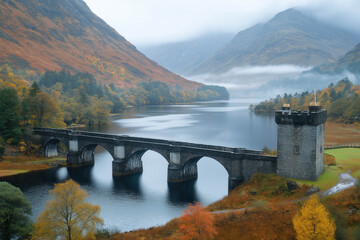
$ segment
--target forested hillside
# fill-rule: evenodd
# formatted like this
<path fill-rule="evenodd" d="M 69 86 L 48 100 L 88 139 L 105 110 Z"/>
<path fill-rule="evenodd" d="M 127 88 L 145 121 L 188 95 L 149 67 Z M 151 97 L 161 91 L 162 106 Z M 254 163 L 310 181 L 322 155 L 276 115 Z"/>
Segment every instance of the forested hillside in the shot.
<path fill-rule="evenodd" d="M 18 115 L 19 119 L 23 119 L 22 126 L 35 127 L 51 127 L 62 126 L 74 124 L 80 124 L 88 126 L 89 128 L 100 127 L 107 124 L 109 113 L 119 113 L 126 107 L 131 106 L 151 104 L 168 104 L 186 102 L 210 100 L 223 99 L 229 99 L 229 94 L 225 88 L 216 86 L 202 86 L 195 90 L 186 90 L 179 86 L 171 87 L 162 82 L 139 82 L 136 87 L 124 90 L 116 87 L 114 84 L 104 85 L 100 85 L 92 75 L 88 73 L 81 73 L 71 74 L 70 72 L 63 70 L 59 72 L 49 71 L 40 76 L 27 71 L 18 74 L 32 78 L 39 78 L 38 84 L 35 80 L 31 82 L 14 73 L 16 71 L 7 65 L 0 68 L 1 73 L 0 78 L 0 90 L 9 90 L 14 96 L 16 95 L 20 103 Z M 25 104 L 33 104 L 36 108 L 39 95 L 57 106 L 51 108 L 50 118 L 44 120 L 37 117 L 34 119 L 27 119 L 35 114 L 26 113 L 29 107 Z M 56 121 L 52 117 L 57 116 Z"/>
<path fill-rule="evenodd" d="M 317 102 L 321 104 L 322 107 L 328 110 L 328 117 L 331 119 L 348 123 L 360 123 L 360 85 L 355 85 L 346 78 L 335 84 L 330 84 L 326 89 L 317 91 L 316 96 Z M 308 110 L 309 103 L 315 101 L 315 94 L 307 91 L 302 93 L 290 94 L 284 94 L 282 98 L 279 94 L 276 98 L 262 102 L 254 107 L 254 112 L 272 112 L 276 110 L 280 110 L 284 104 L 290 104 L 291 109 L 295 109 Z"/>
<path fill-rule="evenodd" d="M 178 85 L 185 89 L 195 89 L 203 84 L 190 81 L 170 72 L 147 58 L 141 53 L 129 42 L 90 10 L 83 0 L 63 0 L 59 1 L 37 0 L 13 0 L 9 1 L 0 1 L 0 64 L 6 63 L 14 68 L 31 70 L 35 72 L 60 71 L 64 68 L 73 73 L 82 72 L 87 72 L 93 75 L 100 84 L 113 84 L 117 87 L 126 88 L 135 87 L 140 81 L 160 81 L 174 87 Z"/>

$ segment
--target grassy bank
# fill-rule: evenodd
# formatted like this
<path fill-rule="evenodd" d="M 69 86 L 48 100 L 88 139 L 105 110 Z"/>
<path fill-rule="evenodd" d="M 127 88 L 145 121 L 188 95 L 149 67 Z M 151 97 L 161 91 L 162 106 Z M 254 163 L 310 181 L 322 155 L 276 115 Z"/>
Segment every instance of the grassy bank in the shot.
<path fill-rule="evenodd" d="M 334 166 L 327 166 L 324 171 L 318 179 L 317 181 L 293 180 L 299 183 L 317 186 L 322 190 L 328 189 L 336 184 L 339 180 L 338 175 L 341 173 L 348 172 L 356 178 L 360 176 L 360 148 L 344 148 L 342 149 L 336 149 L 326 150 L 325 153 L 329 154 L 335 157 L 336 165 Z"/>
<path fill-rule="evenodd" d="M 31 171 L 41 170 L 45 170 L 58 165 L 62 165 L 66 163 L 66 158 L 58 157 L 49 158 L 41 157 L 18 156 L 5 156 L 0 162 L 0 177 L 10 176 L 13 175 L 25 173 Z"/>

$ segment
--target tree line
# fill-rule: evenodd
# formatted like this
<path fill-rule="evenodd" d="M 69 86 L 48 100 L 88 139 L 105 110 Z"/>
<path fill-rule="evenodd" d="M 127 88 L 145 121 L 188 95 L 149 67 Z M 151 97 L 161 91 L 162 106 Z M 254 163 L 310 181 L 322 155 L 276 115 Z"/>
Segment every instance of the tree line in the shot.
<path fill-rule="evenodd" d="M 92 75 L 88 73 L 80 73 L 72 74 L 67 71 L 63 70 L 59 72 L 48 71 L 41 77 L 39 83 L 40 87 L 53 96 L 64 113 L 64 120 L 67 125 L 74 124 L 84 124 L 90 127 L 100 127 L 107 123 L 107 117 L 109 113 L 118 113 L 128 106 L 168 104 L 210 100 L 229 99 L 229 95 L 227 91 L 224 87 L 212 86 L 202 86 L 195 90 L 184 90 L 181 86 L 171 87 L 162 82 L 154 81 L 151 82 L 143 81 L 137 84 L 135 88 L 125 89 L 116 88 L 114 84 L 104 85 L 100 85 Z"/>
<path fill-rule="evenodd" d="M 300 93 L 295 93 L 294 95 L 285 93 L 283 96 L 278 95 L 276 98 L 264 101 L 254 107 L 254 112 L 272 112 L 280 109 L 285 104 L 290 104 L 291 109 L 307 110 L 310 103 L 311 102 L 315 101 L 315 94 L 316 96 L 316 100 L 323 108 L 327 109 L 329 118 L 342 122 L 351 123 L 359 122 L 360 114 L 360 85 L 355 85 L 346 78 L 334 84 L 330 84 L 325 90 L 320 90 L 315 93 L 307 91 Z"/>
<path fill-rule="evenodd" d="M 202 86 L 195 90 L 185 90 L 179 86 L 171 87 L 162 82 L 151 82 L 141 81 L 136 87 L 128 89 L 117 88 L 114 84 L 100 85 L 90 73 L 77 73 L 73 74 L 65 70 L 57 71 L 47 71 L 41 75 L 32 71 L 21 71 L 13 69 L 8 65 L 2 65 L 0 70 L 0 156 L 4 153 L 4 144 L 17 144 L 25 139 L 32 128 L 37 127 L 46 127 L 63 128 L 71 125 L 84 126 L 90 129 L 101 128 L 109 124 L 109 113 L 119 113 L 129 106 L 133 106 L 149 104 L 168 104 L 210 100 L 229 99 L 229 94 L 225 88 L 216 86 Z"/>
<path fill-rule="evenodd" d="M 21 141 L 27 141 L 29 138 L 28 129 L 31 129 L 35 127 L 65 127 L 61 110 L 52 96 L 44 91 L 41 91 L 39 86 L 34 82 L 30 87 L 28 82 L 18 77 L 4 68 L 0 70 L 0 150 L 0 158 L 4 152 L 4 144 L 17 144 Z M 33 145 L 30 144 L 24 144 L 29 148 Z"/>

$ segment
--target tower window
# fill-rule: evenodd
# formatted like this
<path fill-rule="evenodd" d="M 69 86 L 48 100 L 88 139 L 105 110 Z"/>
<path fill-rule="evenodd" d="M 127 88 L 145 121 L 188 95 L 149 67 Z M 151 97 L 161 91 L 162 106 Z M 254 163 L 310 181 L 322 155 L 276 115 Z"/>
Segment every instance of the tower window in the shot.
<path fill-rule="evenodd" d="M 299 155 L 300 153 L 300 147 L 296 145 L 295 147 L 294 145 L 294 153 L 295 155 Z"/>

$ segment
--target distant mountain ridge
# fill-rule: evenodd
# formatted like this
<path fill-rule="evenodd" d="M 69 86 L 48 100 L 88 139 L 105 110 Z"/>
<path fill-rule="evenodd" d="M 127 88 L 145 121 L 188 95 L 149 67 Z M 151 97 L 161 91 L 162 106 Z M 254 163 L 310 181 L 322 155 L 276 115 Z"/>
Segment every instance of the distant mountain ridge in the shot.
<path fill-rule="evenodd" d="M 116 87 L 126 88 L 133 87 L 141 81 L 160 81 L 172 86 L 180 86 L 186 89 L 193 89 L 203 85 L 198 83 L 190 81 L 170 72 L 153 61 L 149 60 L 130 43 L 90 10 L 83 0 L 63 0 L 59 1 L 39 0 L 1 0 L 0 5 L 0 63 L 9 63 L 14 67 L 38 71 L 53 70 L 58 71 L 64 68 L 74 72 L 88 72 L 94 75 L 97 80 L 103 84 L 113 83 Z"/>
<path fill-rule="evenodd" d="M 217 51 L 217 50 L 234 37 L 234 34 L 228 33 L 210 33 L 196 38 L 184 41 L 153 46 L 140 47 L 141 52 L 142 52 L 148 57 L 173 72 L 179 74 L 184 74 L 194 66 L 200 63 Z"/>
<path fill-rule="evenodd" d="M 235 67 L 249 65 L 271 65 L 290 64 L 304 66 L 313 66 L 335 61 L 353 47 L 360 41 L 360 36 L 345 31 L 320 22 L 294 9 L 289 9 L 278 14 L 265 24 L 259 24 L 238 33 L 231 41 L 216 52 L 210 57 L 187 72 L 187 75 L 194 75 L 206 73 L 218 73 L 227 71 Z"/>

